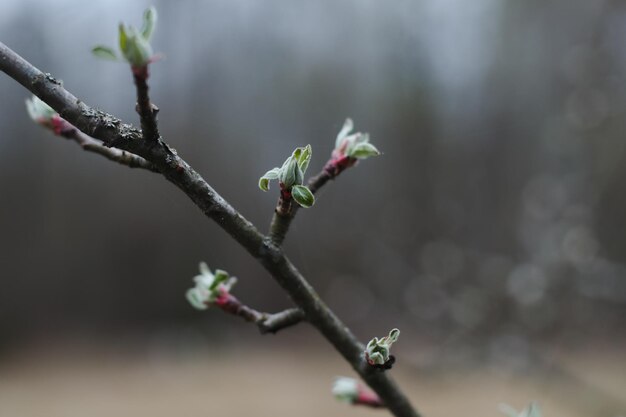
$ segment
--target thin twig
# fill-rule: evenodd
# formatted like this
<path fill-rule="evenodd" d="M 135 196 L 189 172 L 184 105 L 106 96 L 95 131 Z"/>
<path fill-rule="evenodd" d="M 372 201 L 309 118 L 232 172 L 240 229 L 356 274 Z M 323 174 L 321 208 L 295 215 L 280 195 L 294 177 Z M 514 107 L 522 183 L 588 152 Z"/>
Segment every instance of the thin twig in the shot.
<path fill-rule="evenodd" d="M 139 156 L 123 150 L 105 146 L 99 141 L 85 134 L 66 121 L 61 119 L 67 126 L 60 128 L 59 135 L 71 140 L 80 145 L 83 150 L 101 155 L 110 160 L 129 167 L 145 169 L 154 172 L 158 172 L 158 169 L 151 163 Z"/>
<path fill-rule="evenodd" d="M 359 394 L 352 402 L 353 405 L 358 405 L 373 408 L 384 408 L 385 405 L 378 396 L 374 393 L 365 388 L 359 383 L 360 387 L 359 388 Z"/>
<path fill-rule="evenodd" d="M 5 45 L 0 42 L 0 69 L 25 87 L 54 109 L 65 119 L 85 133 L 108 144 L 138 155 L 153 163 L 166 178 L 184 192 L 204 213 L 207 217 L 211 218 L 263 265 L 281 287 L 287 292 L 294 303 L 302 309 L 307 320 L 328 340 L 363 379 L 379 396 L 391 413 L 398 417 L 420 417 L 407 398 L 388 374 L 364 365 L 363 355 L 364 347 L 323 301 L 317 293 L 281 250 L 270 238 L 263 235 L 225 200 L 195 171 L 165 143 L 159 140 L 155 144 L 144 141 L 138 130 L 103 112 L 92 109 L 62 87 L 60 82 L 37 69 Z"/>
<path fill-rule="evenodd" d="M 277 313 L 266 315 L 263 321 L 256 323 L 259 329 L 262 334 L 270 333 L 274 334 L 280 330 L 297 324 L 304 320 L 305 320 L 305 314 L 300 308 L 291 308 Z"/>
<path fill-rule="evenodd" d="M 242 303 L 238 298 L 227 292 L 223 293 L 225 294 L 219 296 L 213 304 L 224 311 L 230 314 L 241 317 L 246 321 L 256 323 L 264 320 L 264 314 Z"/>
<path fill-rule="evenodd" d="M 303 311 L 298 308 L 292 308 L 274 314 L 260 312 L 244 304 L 238 298 L 227 292 L 219 297 L 211 304 L 230 314 L 240 317 L 249 322 L 255 323 L 262 334 L 271 333 L 275 333 L 283 329 L 297 324 L 305 319 Z"/>
<path fill-rule="evenodd" d="M 149 75 L 148 64 L 137 68 L 133 67 L 132 69 L 134 82 L 136 86 L 137 98 L 137 105 L 136 110 L 140 117 L 141 128 L 145 139 L 152 142 L 158 141 L 160 137 L 157 120 L 157 114 L 159 110 L 151 101 L 149 95 L 149 87 L 147 82 Z"/>

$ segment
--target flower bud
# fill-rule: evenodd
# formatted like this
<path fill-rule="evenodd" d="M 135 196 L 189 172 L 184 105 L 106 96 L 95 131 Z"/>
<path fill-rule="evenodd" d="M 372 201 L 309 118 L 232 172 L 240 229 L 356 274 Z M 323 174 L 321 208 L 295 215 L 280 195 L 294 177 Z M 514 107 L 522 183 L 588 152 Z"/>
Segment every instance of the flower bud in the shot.
<path fill-rule="evenodd" d="M 373 144 L 369 143 L 369 134 L 357 132 L 357 133 L 350 134 L 354 127 L 353 121 L 349 118 L 345 121 L 341 130 L 337 136 L 335 147 L 333 154 L 333 159 L 340 159 L 346 157 L 356 159 L 366 159 L 372 156 L 377 156 L 381 154 Z"/>
<path fill-rule="evenodd" d="M 312 153 L 311 145 L 297 148 L 293 151 L 291 156 L 288 157 L 280 168 L 276 167 L 265 173 L 259 180 L 259 188 L 264 191 L 269 190 L 269 182 L 272 180 L 278 180 L 281 185 L 281 192 L 290 193 L 295 201 L 301 206 L 307 208 L 314 204 L 314 197 L 311 191 L 306 187 L 302 185 L 304 181 L 304 174 L 308 167 Z"/>
<path fill-rule="evenodd" d="M 343 377 L 338 377 L 335 381 L 332 388 L 332 392 L 336 399 L 343 402 L 352 403 L 358 398 L 359 394 L 359 382 L 353 378 Z"/>
<path fill-rule="evenodd" d="M 369 365 L 385 365 L 390 359 L 390 348 L 398 339 L 400 332 L 398 329 L 394 328 L 389 333 L 389 335 L 379 339 L 375 337 L 368 342 L 365 351 L 365 358 Z"/>
<path fill-rule="evenodd" d="M 338 377 L 333 384 L 332 392 L 336 399 L 340 401 L 355 405 L 362 405 L 377 408 L 383 407 L 384 405 L 378 395 L 365 387 L 362 383 L 352 378 L 344 377 Z"/>
<path fill-rule="evenodd" d="M 204 310 L 216 302 L 219 298 L 229 294 L 231 289 L 238 280 L 234 277 L 230 277 L 226 271 L 220 270 L 216 270 L 214 275 L 205 263 L 201 262 L 199 266 L 200 274 L 193 278 L 196 285 L 186 292 L 186 298 L 193 307 L 200 310 Z"/>

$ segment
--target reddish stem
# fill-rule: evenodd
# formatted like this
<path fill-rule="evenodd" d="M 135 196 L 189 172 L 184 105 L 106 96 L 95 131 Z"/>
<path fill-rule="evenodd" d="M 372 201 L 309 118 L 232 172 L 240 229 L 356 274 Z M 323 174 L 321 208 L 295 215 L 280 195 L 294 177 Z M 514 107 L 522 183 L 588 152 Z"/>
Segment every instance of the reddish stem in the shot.
<path fill-rule="evenodd" d="M 377 394 L 367 389 L 359 383 L 359 390 L 357 398 L 353 402 L 353 404 L 358 405 L 362 405 L 367 406 L 373 408 L 380 408 L 384 407 L 384 404 Z"/>
<path fill-rule="evenodd" d="M 291 213 L 292 209 L 292 195 L 290 190 L 286 188 L 284 183 L 280 182 L 279 184 L 280 190 L 280 195 L 278 203 L 276 209 L 276 213 L 280 216 L 287 216 Z"/>
<path fill-rule="evenodd" d="M 148 65 L 138 66 L 131 66 L 131 70 L 133 74 L 134 77 L 141 79 L 145 82 L 149 78 L 149 74 Z"/>
<path fill-rule="evenodd" d="M 235 297 L 226 290 L 221 290 L 219 295 L 214 304 L 227 313 L 239 316 L 250 322 L 258 322 L 264 318 L 263 314 L 243 304 Z"/>
<path fill-rule="evenodd" d="M 58 135 L 66 137 L 70 137 L 76 129 L 75 127 L 57 114 L 53 116 L 47 121 L 40 121 L 41 124 L 49 128 L 53 131 L 55 135 Z"/>
<path fill-rule="evenodd" d="M 369 354 L 365 351 L 364 356 L 365 360 L 369 366 L 380 370 L 383 371 L 391 369 L 396 360 L 394 355 L 389 355 L 389 359 L 383 364 L 377 364 L 370 359 Z"/>
<path fill-rule="evenodd" d="M 355 165 L 359 161 L 355 158 L 349 157 L 335 150 L 332 153 L 331 158 L 324 167 L 324 171 L 330 176 L 330 179 L 333 179 L 346 169 Z"/>

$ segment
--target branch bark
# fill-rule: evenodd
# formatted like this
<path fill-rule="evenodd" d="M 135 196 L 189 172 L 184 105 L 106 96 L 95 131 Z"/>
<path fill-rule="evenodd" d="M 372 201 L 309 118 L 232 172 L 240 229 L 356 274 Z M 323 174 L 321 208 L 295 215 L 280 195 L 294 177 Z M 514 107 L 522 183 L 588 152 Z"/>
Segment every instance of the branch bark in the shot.
<path fill-rule="evenodd" d="M 79 130 L 68 122 L 64 120 L 63 121 L 67 126 L 62 127 L 58 134 L 77 143 L 85 151 L 98 154 L 110 160 L 132 168 L 142 168 L 154 172 L 158 172 L 157 168 L 151 163 L 139 156 L 126 151 L 105 146 L 99 141 L 87 135 Z"/>
<path fill-rule="evenodd" d="M 152 163 L 165 178 L 183 191 L 207 217 L 211 218 L 261 263 L 304 313 L 307 320 L 320 331 L 323 335 L 377 394 L 393 414 L 398 417 L 420 417 L 409 401 L 389 375 L 366 365 L 362 354 L 364 347 L 322 300 L 316 292 L 276 244 L 270 238 L 263 235 L 225 200 L 195 171 L 166 144 L 160 138 L 153 142 L 146 141 L 138 130 L 103 112 L 92 109 L 62 87 L 60 83 L 49 74 L 44 74 L 5 45 L 0 42 L 0 69 L 57 111 L 59 115 L 86 134 L 111 146 L 139 155 Z"/>

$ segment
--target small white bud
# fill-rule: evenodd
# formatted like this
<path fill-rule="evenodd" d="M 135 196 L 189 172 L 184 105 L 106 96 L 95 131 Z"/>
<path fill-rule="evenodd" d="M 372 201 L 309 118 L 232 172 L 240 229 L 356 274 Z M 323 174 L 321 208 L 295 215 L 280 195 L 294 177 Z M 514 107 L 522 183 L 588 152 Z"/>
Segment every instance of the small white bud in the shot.
<path fill-rule="evenodd" d="M 343 402 L 352 403 L 358 398 L 359 392 L 359 382 L 353 378 L 343 377 L 337 377 L 334 383 L 332 388 L 332 392 L 336 399 Z"/>

